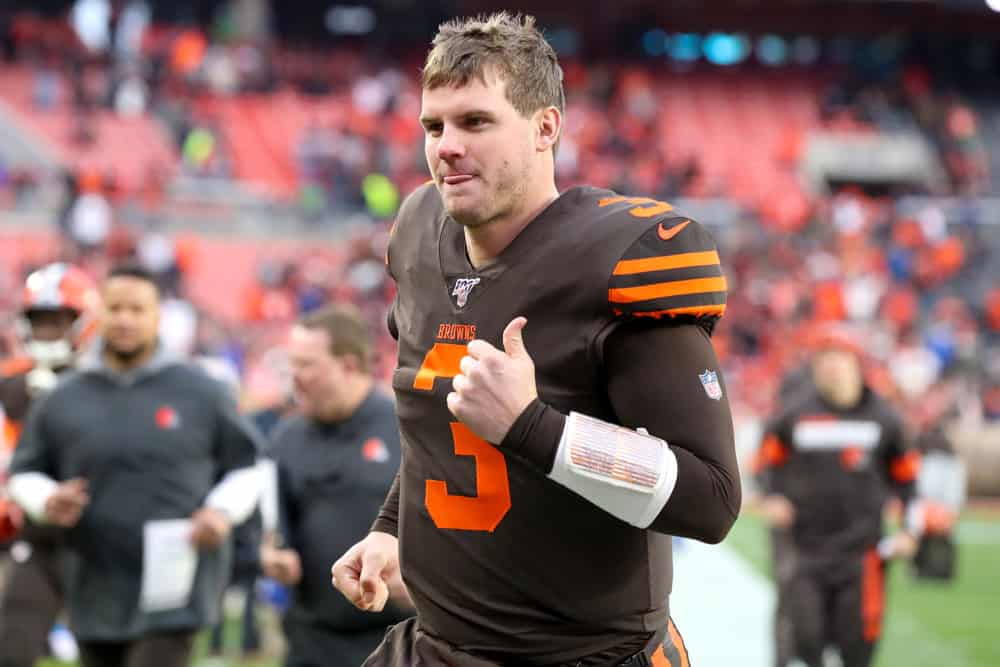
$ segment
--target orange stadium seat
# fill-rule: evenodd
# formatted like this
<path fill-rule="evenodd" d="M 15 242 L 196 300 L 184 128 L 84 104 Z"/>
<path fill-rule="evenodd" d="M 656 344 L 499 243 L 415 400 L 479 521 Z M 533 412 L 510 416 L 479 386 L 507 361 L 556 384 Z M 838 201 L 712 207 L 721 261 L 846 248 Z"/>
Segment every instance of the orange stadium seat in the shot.
<path fill-rule="evenodd" d="M 87 145 L 81 145 L 73 141 L 76 113 L 65 100 L 68 96 L 67 86 L 63 83 L 63 100 L 56 108 L 46 111 L 37 111 L 31 102 L 32 71 L 23 65 L 0 68 L 0 97 L 13 113 L 18 124 L 38 137 L 61 163 L 79 168 L 83 167 L 114 175 L 125 188 L 137 187 L 152 166 L 171 168 L 178 163 L 178 155 L 166 132 L 152 116 L 123 117 L 109 110 L 94 111 L 93 129 L 99 140 Z M 143 150 L 136 151 L 135 146 L 142 146 Z"/>

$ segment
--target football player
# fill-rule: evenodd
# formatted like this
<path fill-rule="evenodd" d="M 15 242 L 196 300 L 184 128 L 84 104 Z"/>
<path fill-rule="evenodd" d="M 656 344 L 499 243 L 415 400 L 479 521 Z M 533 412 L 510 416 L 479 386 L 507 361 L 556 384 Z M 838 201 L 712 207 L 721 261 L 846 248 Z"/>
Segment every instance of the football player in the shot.
<path fill-rule="evenodd" d="M 864 667 L 870 663 L 881 634 L 884 609 L 885 559 L 911 557 L 916 549 L 915 534 L 920 533 L 919 508 L 912 503 L 919 466 L 919 454 L 906 446 L 903 424 L 896 411 L 866 385 L 862 371 L 863 353 L 857 340 L 847 330 L 833 325 L 816 338 L 807 378 L 794 397 L 788 397 L 768 424 L 755 464 L 764 495 L 760 507 L 773 529 L 775 575 L 778 586 L 776 617 L 776 666 L 784 667 L 796 656 L 811 667 L 821 667 L 827 642 L 834 646 L 846 667 Z M 906 529 L 883 538 L 883 508 L 891 495 L 908 503 Z"/>
<path fill-rule="evenodd" d="M 57 262 L 43 267 L 28 275 L 23 292 L 20 327 L 24 331 L 23 354 L 4 361 L 0 367 L 0 401 L 5 417 L 6 434 L 4 439 L 8 447 L 13 448 L 22 422 L 32 402 L 52 389 L 61 373 L 72 368 L 81 349 L 92 336 L 95 325 L 95 310 L 99 297 L 94 283 L 80 268 Z M 8 500 L 0 503 L 0 525 L 7 525 L 7 541 L 17 539 L 10 547 L 11 565 L 0 590 L 0 667 L 31 667 L 39 657 L 45 655 L 48 634 L 63 605 L 62 560 L 59 532 L 31 524 L 22 528 L 23 519 L 21 510 Z"/>
<path fill-rule="evenodd" d="M 400 345 L 393 379 L 404 452 L 400 473 L 370 534 L 335 563 L 331 575 L 341 592 L 362 609 L 380 610 L 399 571 L 416 606 L 417 617 L 393 627 L 366 665 L 688 665 L 687 653 L 669 614 L 672 534 L 715 543 L 723 539 L 737 516 L 741 494 L 726 387 L 709 336 L 725 308 L 726 282 L 714 241 L 705 228 L 661 202 L 590 187 L 556 190 L 553 160 L 563 124 L 564 95 L 558 59 L 530 18 L 500 14 L 441 25 L 423 70 L 421 119 L 432 182 L 416 190 L 400 208 L 386 259 L 398 289 L 388 326 Z"/>

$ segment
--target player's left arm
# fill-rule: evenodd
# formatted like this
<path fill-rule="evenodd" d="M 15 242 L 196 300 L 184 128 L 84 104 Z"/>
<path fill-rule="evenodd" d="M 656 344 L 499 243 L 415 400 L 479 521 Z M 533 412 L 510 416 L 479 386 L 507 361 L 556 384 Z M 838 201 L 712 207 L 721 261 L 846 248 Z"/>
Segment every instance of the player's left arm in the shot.
<path fill-rule="evenodd" d="M 733 422 L 722 372 L 707 333 L 698 325 L 658 326 L 635 324 L 621 327 L 610 336 L 605 345 L 605 365 L 608 376 L 608 395 L 620 423 L 631 428 L 642 428 L 664 441 L 676 460 L 675 483 L 665 503 L 649 526 L 651 530 L 715 543 L 723 539 L 737 517 L 741 503 L 741 486 L 735 446 Z"/>
<path fill-rule="evenodd" d="M 619 518 L 635 526 L 715 543 L 723 540 L 736 517 L 742 500 L 732 422 L 724 381 L 706 330 L 696 324 L 662 325 L 636 322 L 618 327 L 605 342 L 604 362 L 608 397 L 617 419 L 615 424 L 572 412 L 567 416 L 534 396 L 508 429 L 500 425 L 495 430 L 507 434 L 498 440 L 502 449 L 522 457 L 548 477 Z M 505 397 L 524 394 L 517 391 L 494 391 L 477 400 L 480 386 L 498 387 L 527 372 L 516 367 L 527 352 L 516 352 L 498 379 L 479 380 L 489 369 L 471 368 L 469 378 L 460 381 L 450 403 L 458 416 L 488 439 L 492 428 L 490 416 L 503 412 L 502 406 L 518 403 Z M 512 345 L 505 339 L 508 358 Z"/>
<path fill-rule="evenodd" d="M 714 542 L 722 541 L 737 516 L 742 499 L 731 414 L 724 379 L 710 339 L 711 331 L 725 311 L 727 284 L 713 234 L 696 221 L 676 215 L 648 225 L 616 263 L 609 279 L 608 303 L 618 322 L 601 347 L 610 403 L 621 425 L 645 431 L 664 442 L 666 454 L 660 459 L 658 484 L 641 518 L 652 530 Z M 636 439 L 639 452 L 644 444 Z"/>

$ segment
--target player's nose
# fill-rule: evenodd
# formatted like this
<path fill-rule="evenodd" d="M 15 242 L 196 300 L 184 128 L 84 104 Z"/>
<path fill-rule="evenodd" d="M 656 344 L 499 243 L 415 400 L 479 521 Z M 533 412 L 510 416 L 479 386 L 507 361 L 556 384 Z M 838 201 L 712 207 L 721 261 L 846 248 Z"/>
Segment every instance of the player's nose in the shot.
<path fill-rule="evenodd" d="M 453 160 L 465 156 L 465 146 L 458 132 L 445 126 L 438 141 L 437 150 L 439 159 L 446 160 Z"/>

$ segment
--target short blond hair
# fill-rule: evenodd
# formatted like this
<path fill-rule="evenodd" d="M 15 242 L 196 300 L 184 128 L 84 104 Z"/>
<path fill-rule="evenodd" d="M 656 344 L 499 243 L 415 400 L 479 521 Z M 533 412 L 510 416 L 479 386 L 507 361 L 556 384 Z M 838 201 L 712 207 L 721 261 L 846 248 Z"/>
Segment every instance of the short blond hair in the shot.
<path fill-rule="evenodd" d="M 454 19 L 440 25 L 422 71 L 422 87 L 429 90 L 444 86 L 463 86 L 475 77 L 485 84 L 487 72 L 492 70 L 501 77 L 505 84 L 505 97 L 523 117 L 528 117 L 540 108 L 553 106 L 563 112 L 565 104 L 563 74 L 555 51 L 536 27 L 534 17 L 501 11 L 485 16 Z"/>

